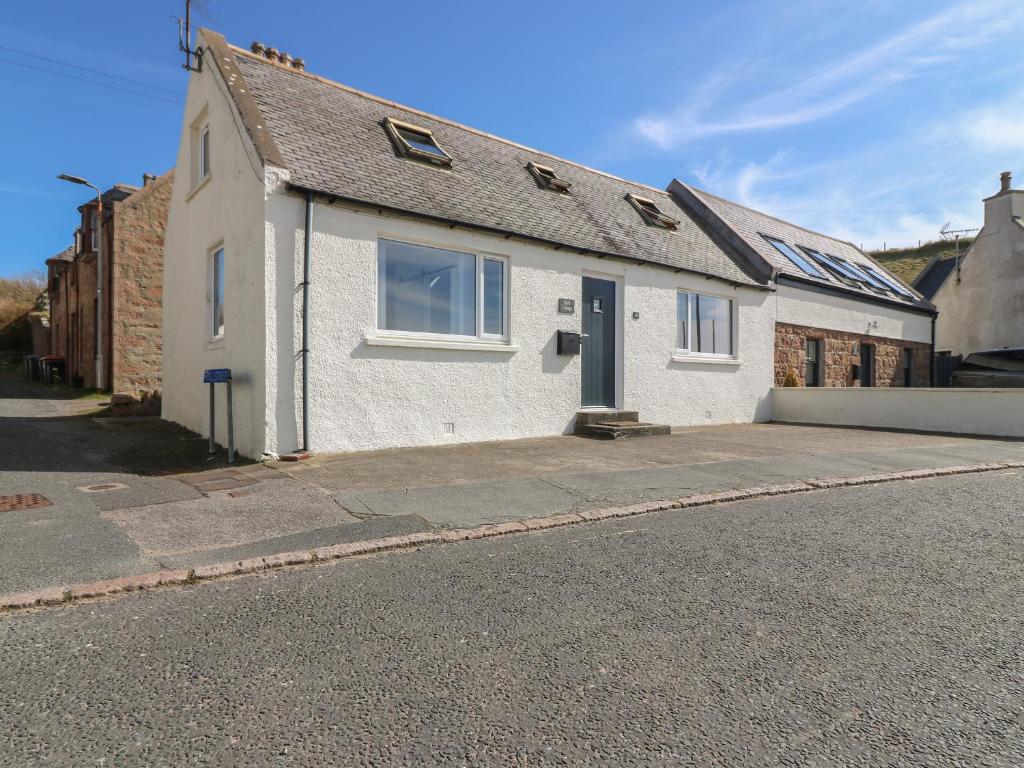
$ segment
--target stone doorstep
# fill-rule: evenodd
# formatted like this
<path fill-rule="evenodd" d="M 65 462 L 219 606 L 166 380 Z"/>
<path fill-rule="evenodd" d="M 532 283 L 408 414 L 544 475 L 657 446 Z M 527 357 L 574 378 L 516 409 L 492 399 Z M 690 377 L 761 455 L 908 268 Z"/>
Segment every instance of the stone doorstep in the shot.
<path fill-rule="evenodd" d="M 744 489 L 733 489 L 697 494 L 679 498 L 555 515 L 461 529 L 419 533 L 321 547 L 306 551 L 289 552 L 237 561 L 116 578 L 97 582 L 48 588 L 0 596 L 0 613 L 68 602 L 75 599 L 99 597 L 162 586 L 189 584 L 201 581 L 291 566 L 308 564 L 435 544 L 444 544 L 547 529 L 676 509 L 687 509 L 773 496 L 809 492 L 817 490 L 1011 469 L 1024 469 L 1024 461 L 1006 461 L 901 471 L 849 477 L 818 478 L 807 481 Z"/>
<path fill-rule="evenodd" d="M 618 421 L 614 422 L 596 422 L 576 428 L 575 433 L 580 436 L 601 439 L 616 439 L 655 436 L 667 435 L 671 434 L 671 427 L 667 425 L 660 425 L 635 421 Z"/>

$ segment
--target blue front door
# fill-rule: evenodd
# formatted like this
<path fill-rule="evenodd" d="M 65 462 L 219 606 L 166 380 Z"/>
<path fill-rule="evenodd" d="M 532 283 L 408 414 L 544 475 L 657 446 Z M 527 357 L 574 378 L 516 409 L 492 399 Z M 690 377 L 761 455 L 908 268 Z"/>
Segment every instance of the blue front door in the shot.
<path fill-rule="evenodd" d="M 584 336 L 581 348 L 582 378 L 582 407 L 615 407 L 616 310 L 614 282 L 597 278 L 583 277 L 582 328 Z"/>

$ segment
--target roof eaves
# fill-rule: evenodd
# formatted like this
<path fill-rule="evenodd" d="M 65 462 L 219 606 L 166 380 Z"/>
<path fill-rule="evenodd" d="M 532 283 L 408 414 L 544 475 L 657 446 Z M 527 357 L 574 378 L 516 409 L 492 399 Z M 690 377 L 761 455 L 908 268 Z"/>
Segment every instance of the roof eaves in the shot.
<path fill-rule="evenodd" d="M 303 194 L 308 193 L 325 198 L 329 204 L 345 203 L 368 209 L 440 223 L 452 228 L 459 227 L 501 236 L 507 239 L 515 238 L 560 250 L 572 251 L 581 255 L 590 255 L 601 259 L 608 258 L 651 267 L 698 275 L 707 279 L 717 280 L 735 287 L 746 287 L 764 291 L 771 289 L 763 283 L 755 282 L 743 282 L 719 275 L 686 267 L 676 266 L 618 253 L 593 250 L 573 244 L 555 241 L 509 230 L 457 220 L 367 200 L 363 200 L 335 193 L 328 190 L 312 188 L 289 182 L 288 187 L 294 191 Z"/>
<path fill-rule="evenodd" d="M 777 277 L 777 282 L 824 294 L 837 295 L 854 300 L 912 311 L 924 314 L 933 315 L 937 314 L 937 309 L 927 298 L 917 298 L 914 302 L 902 301 L 875 293 L 869 293 L 836 283 L 827 283 L 811 278 L 804 278 L 798 275 L 780 272 Z"/>
<path fill-rule="evenodd" d="M 759 283 L 775 279 L 777 270 L 723 219 L 700 199 L 689 186 L 674 178 L 666 191 L 674 200 L 719 246 L 727 249 L 738 257 L 740 267 Z"/>
<path fill-rule="evenodd" d="M 234 58 L 234 52 L 240 50 L 228 44 L 223 36 L 212 30 L 203 27 L 200 32 L 206 43 L 206 54 L 202 60 L 212 60 L 221 76 L 238 111 L 244 126 L 262 162 L 265 164 L 287 169 L 284 158 L 267 128 L 265 119 Z"/>

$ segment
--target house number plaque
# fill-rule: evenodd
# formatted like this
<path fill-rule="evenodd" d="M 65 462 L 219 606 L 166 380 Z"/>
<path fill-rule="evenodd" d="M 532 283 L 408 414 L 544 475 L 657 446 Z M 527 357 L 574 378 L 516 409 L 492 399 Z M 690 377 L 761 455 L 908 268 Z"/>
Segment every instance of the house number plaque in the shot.
<path fill-rule="evenodd" d="M 560 298 L 558 301 L 558 312 L 562 314 L 574 314 L 575 310 L 575 303 L 574 299 L 566 298 Z"/>

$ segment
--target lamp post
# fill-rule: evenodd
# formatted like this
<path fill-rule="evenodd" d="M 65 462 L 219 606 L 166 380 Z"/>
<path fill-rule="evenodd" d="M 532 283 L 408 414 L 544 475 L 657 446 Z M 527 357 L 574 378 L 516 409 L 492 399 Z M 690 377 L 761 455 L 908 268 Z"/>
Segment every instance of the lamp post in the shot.
<path fill-rule="evenodd" d="M 96 192 L 97 226 L 94 234 L 97 241 L 97 270 L 96 293 L 97 308 L 96 319 L 96 349 L 95 366 L 96 390 L 105 390 L 105 370 L 103 350 L 103 335 L 104 301 L 103 220 L 102 192 L 99 188 L 83 178 L 67 174 L 59 174 L 58 179 L 89 187 Z"/>

